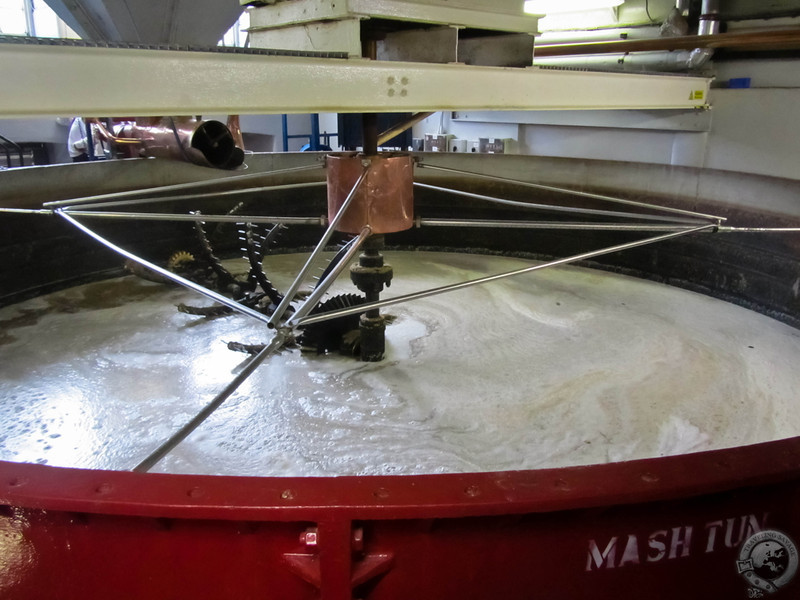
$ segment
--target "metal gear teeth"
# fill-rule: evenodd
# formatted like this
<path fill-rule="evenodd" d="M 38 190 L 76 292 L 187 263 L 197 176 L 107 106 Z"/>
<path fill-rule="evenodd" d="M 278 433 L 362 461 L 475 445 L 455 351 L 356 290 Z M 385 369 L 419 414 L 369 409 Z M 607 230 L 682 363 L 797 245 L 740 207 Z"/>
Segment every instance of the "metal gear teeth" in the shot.
<path fill-rule="evenodd" d="M 356 314 L 314 324 L 304 327 L 298 327 L 302 332 L 297 338 L 297 342 L 303 350 L 315 351 L 319 354 L 335 351 L 342 351 L 344 346 L 347 354 L 351 354 L 355 346 L 352 339 L 346 340 L 346 336 L 352 332 L 358 331 L 360 315 Z M 309 314 L 311 315 L 320 314 L 339 309 L 357 306 L 366 302 L 366 298 L 357 294 L 340 294 L 332 297 L 316 306 Z"/>

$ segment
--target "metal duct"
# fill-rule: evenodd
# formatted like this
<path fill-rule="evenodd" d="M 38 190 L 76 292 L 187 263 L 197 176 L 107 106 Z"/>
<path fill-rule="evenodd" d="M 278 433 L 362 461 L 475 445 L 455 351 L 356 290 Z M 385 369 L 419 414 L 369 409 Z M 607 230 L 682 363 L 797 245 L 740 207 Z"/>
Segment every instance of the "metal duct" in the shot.
<path fill-rule="evenodd" d="M 608 42 L 624 40 L 637 40 L 652 39 L 659 36 L 659 26 L 641 26 L 633 27 L 610 28 L 586 31 L 546 31 L 536 37 L 536 43 L 540 46 L 562 44 L 570 44 L 588 42 Z"/>
<path fill-rule="evenodd" d="M 138 146 L 131 156 L 147 156 L 181 160 L 185 160 L 203 166 L 227 169 L 237 168 L 243 163 L 244 153 L 241 147 L 241 134 L 238 124 L 238 116 L 229 120 L 229 126 L 214 120 L 204 121 L 189 117 L 166 117 L 164 118 L 146 118 L 126 123 L 119 131 L 118 137 L 106 132 L 105 136 L 112 142 Z"/>
<path fill-rule="evenodd" d="M 556 56 L 544 58 L 535 58 L 535 65 L 544 66 L 637 72 L 659 71 L 666 72 L 697 70 L 705 66 L 713 55 L 714 49 L 707 47 L 699 47 L 691 50 L 672 50 L 649 52 L 643 52 L 632 49 L 630 51 L 592 56 L 579 54 L 579 49 L 571 56 Z M 660 29 L 661 36 L 685 39 L 686 23 L 684 16 L 689 2 L 678 0 Z M 703 0 L 697 35 L 705 36 L 718 35 L 720 31 L 719 0 Z M 597 41 L 596 37 L 590 40 L 585 38 L 581 41 Z"/>
<path fill-rule="evenodd" d="M 702 5 L 698 28 L 698 35 L 716 35 L 720 33 L 719 4 L 718 0 L 703 0 Z M 693 70 L 701 68 L 706 65 L 713 55 L 714 50 L 710 48 L 698 48 L 690 52 L 688 63 L 688 69 Z"/>

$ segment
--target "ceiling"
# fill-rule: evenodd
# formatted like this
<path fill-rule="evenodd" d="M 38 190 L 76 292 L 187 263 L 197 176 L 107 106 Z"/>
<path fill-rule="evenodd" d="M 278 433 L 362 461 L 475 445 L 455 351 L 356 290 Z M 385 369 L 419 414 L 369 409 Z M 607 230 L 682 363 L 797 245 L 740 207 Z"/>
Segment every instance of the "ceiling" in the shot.
<path fill-rule="evenodd" d="M 240 15 L 243 9 L 238 0 L 45 0 L 50 7 L 74 30 L 85 40 L 100 42 L 121 42 L 151 44 L 214 46 Z"/>

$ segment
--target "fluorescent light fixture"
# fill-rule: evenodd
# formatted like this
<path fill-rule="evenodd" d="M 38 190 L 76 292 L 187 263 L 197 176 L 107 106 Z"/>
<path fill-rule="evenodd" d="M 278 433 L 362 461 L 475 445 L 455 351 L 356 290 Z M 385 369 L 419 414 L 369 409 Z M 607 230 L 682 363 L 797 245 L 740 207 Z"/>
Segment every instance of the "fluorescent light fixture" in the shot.
<path fill-rule="evenodd" d="M 524 7 L 525 13 L 536 14 L 548 14 L 574 12 L 616 7 L 624 3 L 624 0 L 526 0 Z"/>

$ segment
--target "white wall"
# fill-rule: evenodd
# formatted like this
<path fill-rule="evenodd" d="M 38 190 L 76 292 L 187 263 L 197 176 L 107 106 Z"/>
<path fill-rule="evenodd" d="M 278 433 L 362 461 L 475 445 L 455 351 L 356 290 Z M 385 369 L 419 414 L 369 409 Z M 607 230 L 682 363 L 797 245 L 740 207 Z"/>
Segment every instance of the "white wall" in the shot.
<path fill-rule="evenodd" d="M 54 117 L 46 119 L 0 119 L 0 134 L 17 143 L 31 142 L 48 144 L 48 150 L 51 162 L 66 162 L 70 161 L 67 149 L 67 140 L 70 120 L 62 120 L 60 125 Z"/>
<path fill-rule="evenodd" d="M 712 127 L 705 150 L 704 167 L 749 172 L 799 179 L 798 161 L 800 157 L 800 60 L 749 61 L 716 64 L 717 81 L 724 82 L 732 78 L 751 77 L 751 89 L 714 89 L 712 95 Z"/>
<path fill-rule="evenodd" d="M 713 88 L 710 97 L 711 111 L 703 116 L 681 112 L 654 114 L 631 111 L 615 111 L 578 115 L 574 112 L 508 113 L 518 123 L 484 122 L 454 120 L 451 113 L 445 113 L 444 132 L 469 139 L 484 137 L 511 137 L 518 140 L 518 153 L 532 155 L 614 160 L 709 168 L 800 179 L 800 59 L 725 62 L 715 65 L 715 86 L 726 85 L 731 78 L 751 78 L 751 88 L 744 89 Z M 441 117 L 437 113 L 414 128 L 414 137 L 438 132 Z M 491 120 L 503 121 L 492 115 Z"/>
<path fill-rule="evenodd" d="M 241 115 L 240 120 L 243 132 L 255 133 L 273 136 L 274 145 L 272 151 L 283 151 L 282 132 L 282 122 L 281 115 Z M 288 116 L 287 127 L 289 135 L 309 135 L 311 131 L 311 114 L 293 114 Z M 324 113 L 319 115 L 320 133 L 337 133 L 337 115 L 333 113 Z M 299 151 L 304 144 L 308 143 L 308 139 L 298 138 L 289 139 L 288 147 L 289 151 Z M 335 150 L 337 146 L 337 138 L 332 138 L 332 146 Z"/>

